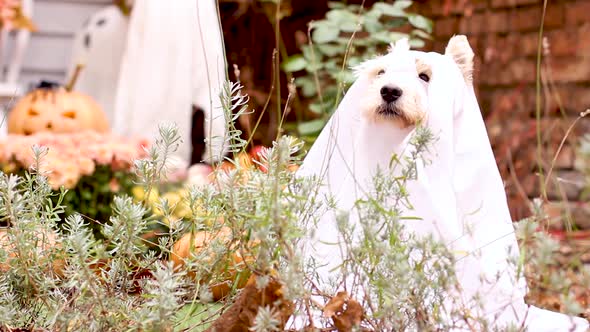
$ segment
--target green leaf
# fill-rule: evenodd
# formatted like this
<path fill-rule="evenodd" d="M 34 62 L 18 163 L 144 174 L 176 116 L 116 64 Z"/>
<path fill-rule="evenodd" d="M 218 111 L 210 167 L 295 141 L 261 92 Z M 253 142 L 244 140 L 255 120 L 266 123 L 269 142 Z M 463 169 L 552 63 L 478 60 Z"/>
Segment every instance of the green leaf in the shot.
<path fill-rule="evenodd" d="M 336 1 L 331 1 L 329 2 L 328 3 L 328 7 L 331 9 L 342 9 L 346 8 L 346 5 L 344 3 Z"/>
<path fill-rule="evenodd" d="M 340 45 L 327 44 L 323 44 L 321 45 L 317 45 L 318 50 L 328 57 L 333 57 L 339 54 L 343 54 L 345 52 L 346 48 Z"/>
<path fill-rule="evenodd" d="M 370 35 L 371 38 L 382 43 L 389 43 L 393 42 L 388 31 L 380 31 Z"/>
<path fill-rule="evenodd" d="M 380 23 L 382 22 L 379 22 L 378 18 L 370 17 L 365 17 L 365 18 L 362 23 L 364 27 L 365 30 L 370 33 L 375 33 L 383 30 L 383 24 Z"/>
<path fill-rule="evenodd" d="M 424 39 L 432 39 L 431 35 L 428 33 L 422 30 L 416 29 L 414 29 L 411 34 L 414 36 Z"/>
<path fill-rule="evenodd" d="M 345 71 L 341 71 L 339 72 L 335 75 L 335 79 L 339 82 L 342 82 L 348 84 L 353 83 L 355 78 L 353 73 L 351 72 L 353 71 L 346 70 Z"/>
<path fill-rule="evenodd" d="M 337 24 L 342 23 L 348 21 L 356 21 L 357 17 L 356 15 L 349 11 L 345 9 L 336 9 L 330 11 L 326 14 L 326 18 L 331 21 L 332 21 Z"/>
<path fill-rule="evenodd" d="M 357 66 L 363 62 L 364 60 L 365 59 L 356 56 L 354 57 L 350 57 L 348 60 L 347 64 L 349 68 Z"/>
<path fill-rule="evenodd" d="M 180 331 L 184 329 L 190 329 L 194 331 L 204 331 L 211 323 L 214 319 L 220 315 L 223 304 L 221 303 L 202 304 L 198 303 L 189 303 L 181 308 L 176 314 L 176 318 L 180 324 L 174 330 Z"/>
<path fill-rule="evenodd" d="M 314 81 L 311 77 L 307 76 L 302 76 L 304 77 L 299 77 L 295 79 L 295 85 L 301 88 L 301 93 L 302 93 L 304 97 L 311 97 L 315 95 L 316 93 L 316 85 Z"/>
<path fill-rule="evenodd" d="M 393 6 L 400 9 L 405 9 L 412 5 L 413 2 L 409 0 L 398 0 L 394 2 Z"/>
<path fill-rule="evenodd" d="M 324 112 L 324 108 L 321 103 L 313 103 L 309 105 L 309 110 L 317 114 L 323 114 Z"/>
<path fill-rule="evenodd" d="M 302 52 L 304 57 L 307 61 L 309 63 L 320 62 L 322 53 L 321 53 L 318 48 L 316 44 L 312 47 L 308 45 L 304 45 L 306 46 L 302 47 Z"/>
<path fill-rule="evenodd" d="M 386 26 L 384 29 L 391 31 L 398 28 L 405 27 L 408 23 L 408 22 L 407 18 L 393 18 L 386 20 Z"/>
<path fill-rule="evenodd" d="M 390 32 L 389 34 L 390 42 L 395 42 L 401 39 L 409 37 L 408 34 L 404 33 L 396 32 Z"/>
<path fill-rule="evenodd" d="M 420 29 L 424 30 L 429 33 L 432 33 L 432 21 L 420 15 L 410 15 L 408 18 L 410 23 L 413 26 Z"/>
<path fill-rule="evenodd" d="M 314 134 L 320 132 L 323 128 L 326 122 L 322 119 L 315 119 L 317 120 L 313 120 L 305 122 L 299 124 L 298 129 L 299 133 L 302 135 L 309 135 Z"/>
<path fill-rule="evenodd" d="M 282 64 L 282 69 L 286 72 L 294 72 L 302 70 L 306 67 L 307 63 L 306 59 L 302 55 L 298 54 L 290 57 Z"/>
<path fill-rule="evenodd" d="M 339 70 L 341 67 L 342 66 L 337 63 L 336 59 L 331 59 L 324 62 L 324 68 L 327 70 Z"/>
<path fill-rule="evenodd" d="M 314 73 L 320 70 L 324 67 L 322 63 L 321 62 L 317 62 L 315 63 L 308 63 L 305 68 L 307 72 Z"/>
<path fill-rule="evenodd" d="M 312 31 L 312 38 L 314 42 L 319 43 L 327 43 L 333 41 L 337 39 L 340 33 L 339 29 L 336 27 L 325 26 L 321 26 L 319 27 L 318 27 Z"/>
<path fill-rule="evenodd" d="M 415 39 L 413 38 L 409 40 L 409 43 L 410 47 L 415 48 L 420 48 L 424 47 L 425 43 L 424 41 L 420 39 Z"/>
<path fill-rule="evenodd" d="M 377 3 L 372 7 L 382 13 L 384 15 L 394 17 L 405 17 L 408 13 L 404 12 L 403 7 L 393 5 L 385 3 Z"/>
<path fill-rule="evenodd" d="M 358 21 L 355 17 L 354 19 L 341 22 L 339 26 L 341 31 L 345 32 L 352 33 L 356 31 L 360 31 L 361 29 L 362 28 L 358 25 Z"/>

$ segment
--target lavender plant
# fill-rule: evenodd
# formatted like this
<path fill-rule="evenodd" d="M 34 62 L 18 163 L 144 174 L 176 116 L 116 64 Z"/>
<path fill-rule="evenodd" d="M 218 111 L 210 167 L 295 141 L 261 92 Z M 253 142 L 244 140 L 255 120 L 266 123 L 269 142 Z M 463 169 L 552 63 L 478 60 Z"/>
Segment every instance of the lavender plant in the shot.
<path fill-rule="evenodd" d="M 23 177 L 0 173 L 0 219 L 11 226 L 0 233 L 0 330 L 12 331 L 18 329 L 58 331 L 109 331 L 138 330 L 147 331 L 204 330 L 239 303 L 255 303 L 254 314 L 246 328 L 256 331 L 292 330 L 331 325 L 332 321 L 316 317 L 324 308 L 314 299 L 318 296 L 335 297 L 335 292 L 319 292 L 314 267 L 322 263 L 302 254 L 302 242 L 319 221 L 319 216 L 335 207 L 322 203 L 317 194 L 319 183 L 316 178 L 296 176 L 287 167 L 299 162 L 303 154 L 301 140 L 284 135 L 262 153 L 259 161 L 266 171 L 238 163 L 233 171 L 216 171 L 214 184 L 189 188 L 184 201 L 190 209 L 189 217 L 170 223 L 166 231 L 148 239 L 145 235 L 157 221 L 151 217 L 145 201 L 137 202 L 126 196 L 114 198 L 111 222 L 100 226 L 105 239 L 95 240 L 84 217 L 75 214 L 66 219 L 62 229 L 57 228 L 60 213 L 65 208 L 60 200 L 55 204 L 45 175 L 36 166 Z M 391 167 L 380 171 L 372 180 L 374 190 L 356 202 L 354 210 L 345 214 L 337 211 L 344 263 L 339 272 L 339 279 L 352 281 L 349 296 L 362 304 L 363 314 L 352 328 L 377 331 L 388 330 L 406 331 L 445 330 L 453 328 L 453 322 L 464 318 L 458 311 L 450 320 L 440 313 L 448 293 L 457 287 L 454 272 L 455 259 L 447 246 L 431 237 L 419 237 L 408 234 L 403 225 L 411 216 L 403 215 L 410 202 L 405 186 L 416 176 L 417 165 L 435 137 L 427 130 L 419 127 L 412 141 L 413 153 L 406 159 L 394 158 Z M 580 313 L 559 274 L 548 274 L 556 244 L 535 232 L 533 219 L 520 222 L 518 231 L 525 248 L 535 248 L 534 252 L 522 251 L 542 284 L 557 286 L 563 295 L 570 313 Z M 174 126 L 161 126 L 159 139 L 145 160 L 136 161 L 137 176 L 146 193 L 166 174 L 166 163 L 178 143 L 178 135 Z M 198 248 L 191 243 L 192 253 L 181 267 L 169 263 L 177 241 L 186 234 L 208 234 L 206 244 Z M 228 115 L 245 111 L 239 87 L 228 83 L 223 106 Z M 236 139 L 238 134 L 233 124 L 228 124 L 229 132 L 224 143 L 237 151 L 246 143 Z M 214 287 L 224 282 L 230 283 L 228 294 L 219 303 L 212 303 Z M 264 303 L 258 296 L 272 284 L 280 286 L 273 294 L 278 300 Z M 37 166 L 43 163 L 44 148 L 34 148 Z M 477 330 L 492 330 L 482 317 L 472 317 L 479 322 Z M 171 203 L 163 199 L 158 204 L 164 214 L 169 214 Z M 254 294 L 250 301 L 238 301 L 246 294 Z M 286 326 L 284 316 L 294 317 Z M 250 280 L 243 291 L 244 281 L 250 276 Z M 228 116 L 230 123 L 238 117 Z"/>

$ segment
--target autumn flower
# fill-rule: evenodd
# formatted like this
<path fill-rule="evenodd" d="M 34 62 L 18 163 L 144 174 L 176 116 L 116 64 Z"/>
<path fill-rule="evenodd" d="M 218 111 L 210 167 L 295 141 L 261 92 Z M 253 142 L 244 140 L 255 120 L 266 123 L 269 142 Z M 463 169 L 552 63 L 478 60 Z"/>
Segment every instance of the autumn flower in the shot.
<path fill-rule="evenodd" d="M 43 161 L 41 171 L 48 173 L 48 179 L 54 189 L 58 189 L 61 185 L 67 188 L 73 188 L 82 176 L 89 176 L 93 174 L 97 166 L 101 165 L 110 166 L 112 170 L 131 171 L 135 159 L 142 158 L 146 156 L 145 148 L 147 144 L 145 140 L 124 138 L 111 134 L 102 134 L 90 131 L 76 133 L 58 134 L 44 132 L 26 136 L 22 135 L 10 135 L 0 140 L 0 164 L 3 170 L 12 171 L 19 169 L 30 169 L 35 162 L 32 150 L 32 145 L 47 146 L 48 152 Z"/>
<path fill-rule="evenodd" d="M 26 29 L 35 32 L 36 28 L 30 19 L 23 14 L 20 0 L 0 0 L 0 28 L 8 30 L 21 29 Z"/>

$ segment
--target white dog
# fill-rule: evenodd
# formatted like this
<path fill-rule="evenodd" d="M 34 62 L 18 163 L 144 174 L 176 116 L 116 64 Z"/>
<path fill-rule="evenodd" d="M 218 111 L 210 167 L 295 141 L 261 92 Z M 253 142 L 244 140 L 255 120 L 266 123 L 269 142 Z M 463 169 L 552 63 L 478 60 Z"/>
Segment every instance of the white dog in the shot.
<path fill-rule="evenodd" d="M 329 194 L 336 198 L 338 208 L 350 212 L 356 200 L 372 190 L 370 180 L 378 168 L 387 169 L 393 153 L 404 157 L 409 151 L 408 142 L 416 124 L 421 123 L 437 137 L 427 158 L 431 163 L 418 165 L 417 178 L 407 185 L 413 207 L 409 213 L 423 220 L 404 222 L 407 230 L 417 235 L 434 235 L 461 256 L 457 257 L 456 274 L 462 290 L 460 294 L 449 294 L 449 298 L 458 297 L 467 305 L 474 304 L 473 299 L 478 293 L 481 297 L 482 311 L 475 309 L 474 315 L 487 318 L 499 327 L 511 323 L 525 326 L 531 331 L 585 331 L 589 325 L 583 320 L 525 305 L 526 284 L 522 277 L 517 278 L 515 268 L 507 262 L 519 253 L 501 179 L 472 86 L 473 53 L 464 35 L 451 38 L 444 54 L 410 51 L 407 41 L 399 41 L 387 55 L 365 62 L 357 71 L 357 78 L 328 124 L 308 154 L 298 175 L 319 175 L 324 182 L 319 195 Z M 321 220 L 309 247 L 309 254 L 329 265 L 319 272 L 325 281 L 331 274 L 330 270 L 340 265 L 342 258 L 338 246 L 328 244 L 340 241 L 334 215 L 328 212 Z"/>

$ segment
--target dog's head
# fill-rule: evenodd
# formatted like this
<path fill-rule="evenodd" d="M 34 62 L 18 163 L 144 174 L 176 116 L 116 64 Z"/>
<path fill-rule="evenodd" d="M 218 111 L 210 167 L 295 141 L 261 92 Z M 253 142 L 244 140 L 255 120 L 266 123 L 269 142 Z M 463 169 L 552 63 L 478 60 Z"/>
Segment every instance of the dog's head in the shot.
<path fill-rule="evenodd" d="M 378 122 L 389 121 L 403 128 L 417 124 L 424 116 L 428 108 L 427 91 L 432 72 L 428 64 L 418 59 L 410 52 L 407 40 L 402 39 L 393 46 L 388 54 L 365 62 L 356 69 L 357 75 L 368 81 L 369 87 L 361 102 L 362 108 L 361 113 L 365 120 Z"/>
<path fill-rule="evenodd" d="M 364 119 L 371 122 L 389 122 L 401 128 L 414 126 L 424 119 L 429 109 L 428 98 L 428 90 L 434 73 L 427 57 L 419 56 L 421 52 L 410 52 L 407 39 L 402 39 L 392 46 L 388 54 L 366 61 L 355 69 L 358 77 L 367 80 L 369 87 L 361 100 L 361 114 Z M 452 37 L 447 47 L 446 54 L 451 56 L 465 77 L 466 82 L 471 83 L 471 73 L 473 66 L 473 53 L 466 40 L 463 36 Z"/>

